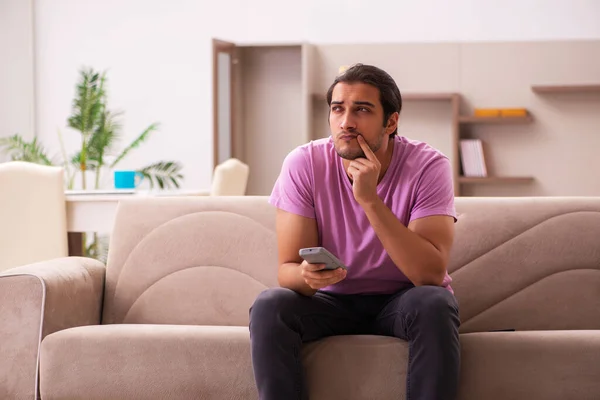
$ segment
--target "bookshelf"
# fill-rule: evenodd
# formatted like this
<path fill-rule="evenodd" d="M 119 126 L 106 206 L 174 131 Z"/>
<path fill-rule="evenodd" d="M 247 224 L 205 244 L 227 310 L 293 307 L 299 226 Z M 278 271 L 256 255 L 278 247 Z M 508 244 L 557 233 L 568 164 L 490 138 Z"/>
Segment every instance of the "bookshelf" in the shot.
<path fill-rule="evenodd" d="M 458 121 L 462 124 L 494 124 L 496 125 L 521 124 L 534 122 L 532 117 L 529 113 L 527 116 L 521 117 L 490 117 L 468 116 L 460 116 Z"/>
<path fill-rule="evenodd" d="M 557 94 L 564 93 L 600 93 L 600 84 L 577 84 L 571 85 L 565 84 L 567 85 L 532 85 L 531 90 L 536 93 L 540 93 L 541 94 L 546 93 L 550 94 L 551 93 Z"/>
<path fill-rule="evenodd" d="M 418 93 L 415 92 L 411 93 L 402 94 L 403 101 L 452 101 L 458 98 L 459 94 L 457 93 Z"/>
<path fill-rule="evenodd" d="M 459 148 L 461 170 L 463 174 L 458 177 L 458 186 L 463 185 L 479 185 L 524 184 L 530 183 L 534 181 L 533 177 L 526 176 L 522 177 L 518 176 L 498 176 L 488 175 L 488 171 L 486 157 L 483 147 L 479 139 L 473 139 L 478 142 L 479 147 L 467 144 L 464 148 L 462 146 L 462 142 L 465 138 L 464 131 L 459 131 L 459 137 L 456 144 Z M 533 122 L 533 117 L 527 109 L 525 116 L 494 116 L 490 117 L 484 116 L 464 115 L 458 116 L 458 122 L 461 127 L 467 126 L 484 125 L 505 125 L 528 124 Z M 470 133 L 470 137 L 476 137 L 478 133 L 471 128 Z M 465 169 L 470 171 L 469 175 L 465 177 Z M 463 154 L 463 150 L 470 152 L 467 156 Z M 458 192 L 460 195 L 460 188 Z"/>
<path fill-rule="evenodd" d="M 504 177 L 500 176 L 482 177 L 468 177 L 461 176 L 459 179 L 459 183 L 464 184 L 515 184 L 528 183 L 532 182 L 536 179 L 532 177 Z"/>
<path fill-rule="evenodd" d="M 436 93 L 422 92 L 402 93 L 402 101 L 451 101 L 458 98 L 459 94 L 457 93 Z M 326 94 L 314 93 L 312 96 L 313 100 L 317 101 L 322 102 L 326 101 Z"/>

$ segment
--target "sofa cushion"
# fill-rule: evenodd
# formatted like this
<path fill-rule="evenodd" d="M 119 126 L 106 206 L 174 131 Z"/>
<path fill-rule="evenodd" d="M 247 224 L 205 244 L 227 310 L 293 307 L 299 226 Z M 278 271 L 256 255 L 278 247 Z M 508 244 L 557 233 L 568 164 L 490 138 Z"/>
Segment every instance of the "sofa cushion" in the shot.
<path fill-rule="evenodd" d="M 257 399 L 251 364 L 248 328 L 174 325 L 105 325 L 74 328 L 50 334 L 42 343 L 41 366 L 41 394 L 43 399 L 220 399 Z M 576 398 L 581 400 L 596 399 L 600 389 L 600 364 L 596 361 L 600 350 L 600 331 L 543 331 L 539 332 L 474 333 L 461 335 L 462 363 L 459 400 L 554 399 Z M 370 336 L 336 336 L 305 345 L 303 355 L 312 400 L 404 399 L 408 344 L 396 338 Z"/>
<path fill-rule="evenodd" d="M 406 387 L 405 381 L 408 362 L 408 343 L 397 338 L 366 335 L 361 336 L 336 336 L 323 339 L 305 346 L 303 351 L 306 379 L 310 388 L 310 399 L 327 400 L 339 399 L 356 400 L 372 399 L 391 400 L 404 399 Z"/>
<path fill-rule="evenodd" d="M 241 197 L 132 199 L 119 204 L 107 267 L 103 323 L 148 324 L 215 325 L 248 326 L 248 310 L 259 293 L 269 287 L 277 285 L 277 265 L 275 224 L 275 212 L 265 198 Z"/>
<path fill-rule="evenodd" d="M 561 330 L 570 329 L 593 330 L 600 329 L 600 205 L 600 197 L 468 198 L 456 198 L 457 218 L 455 243 L 452 250 L 448 269 L 453 280 L 452 285 L 459 303 L 462 333 L 514 328 L 518 330 Z"/>
<path fill-rule="evenodd" d="M 42 343 L 42 351 L 40 363 L 40 393 L 43 400 L 60 399 L 126 399 L 130 400 L 139 399 L 220 399 L 245 400 L 257 398 L 249 354 L 249 328 L 175 325 L 119 325 L 90 326 L 67 329 L 48 336 Z"/>
<path fill-rule="evenodd" d="M 462 358 L 461 363 L 461 379 L 458 400 L 482 400 L 528 399 L 562 400 L 567 399 L 592 400 L 600 398 L 600 364 L 597 359 L 600 352 L 600 331 L 573 331 L 504 332 L 498 333 L 473 333 L 461 335 Z"/>

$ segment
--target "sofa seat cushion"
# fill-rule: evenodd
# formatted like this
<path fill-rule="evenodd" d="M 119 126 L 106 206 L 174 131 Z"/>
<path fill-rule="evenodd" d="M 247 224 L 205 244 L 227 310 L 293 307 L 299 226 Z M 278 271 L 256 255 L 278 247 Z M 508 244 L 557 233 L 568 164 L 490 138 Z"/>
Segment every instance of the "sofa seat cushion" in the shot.
<path fill-rule="evenodd" d="M 303 360 L 307 381 L 310 388 L 310 399 L 328 400 L 338 399 L 351 400 L 370 399 L 393 400 L 404 399 L 406 374 L 408 362 L 408 342 L 396 338 L 379 336 L 363 335 L 359 336 L 338 336 L 326 338 L 306 345 L 303 350 Z"/>
<path fill-rule="evenodd" d="M 104 325 L 73 328 L 51 334 L 43 340 L 40 364 L 41 394 L 43 399 L 205 399 L 250 400 L 257 399 L 251 364 L 248 327 L 183 326 L 179 325 Z M 487 399 L 491 400 L 544 398 L 549 400 L 571 398 L 597 400 L 600 393 L 600 331 L 542 331 L 526 332 L 471 333 L 461 335 L 462 359 L 459 400 Z M 302 351 L 311 400 L 404 399 L 408 351 L 408 343 L 395 338 L 372 336 L 337 336 L 307 344 Z"/>
<path fill-rule="evenodd" d="M 60 399 L 146 399 L 220 399 L 245 400 L 257 398 L 250 358 L 249 333 L 247 327 L 227 327 L 172 325 L 115 324 L 72 328 L 49 335 L 42 342 L 40 365 L 40 392 L 43 400 Z"/>
<path fill-rule="evenodd" d="M 600 330 L 565 330 L 561 331 L 538 331 L 471 333 L 461 335 L 461 379 L 458 400 L 481 400 L 530 399 L 561 400 L 565 399 L 594 400 L 600 399 Z"/>

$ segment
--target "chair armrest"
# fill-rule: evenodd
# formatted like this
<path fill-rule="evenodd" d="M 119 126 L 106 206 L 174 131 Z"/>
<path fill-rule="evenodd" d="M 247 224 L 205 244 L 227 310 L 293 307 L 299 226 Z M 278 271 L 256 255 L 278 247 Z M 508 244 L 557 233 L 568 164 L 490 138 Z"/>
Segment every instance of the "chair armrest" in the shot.
<path fill-rule="evenodd" d="M 37 398 L 39 352 L 40 344 L 44 337 L 54 332 L 72 327 L 100 323 L 104 288 L 105 268 L 101 262 L 88 258 L 66 257 L 19 267 L 4 271 L 0 275 L 0 355 L 0 398 Z"/>

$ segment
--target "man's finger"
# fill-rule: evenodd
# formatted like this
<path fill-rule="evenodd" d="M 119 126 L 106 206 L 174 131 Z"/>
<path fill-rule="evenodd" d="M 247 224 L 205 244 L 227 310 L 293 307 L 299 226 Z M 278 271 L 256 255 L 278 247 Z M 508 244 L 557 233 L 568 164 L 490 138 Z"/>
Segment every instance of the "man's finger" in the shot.
<path fill-rule="evenodd" d="M 314 279 L 305 277 L 305 279 L 309 285 L 314 286 L 324 287 L 327 286 L 334 284 L 344 279 L 345 278 L 345 274 L 343 273 L 339 273 L 341 274 L 335 274 L 337 275 L 324 279 Z"/>
<path fill-rule="evenodd" d="M 323 270 L 325 268 L 325 264 L 321 264 L 317 263 L 315 264 L 307 263 L 304 267 L 305 270 L 310 272 Z"/>
<path fill-rule="evenodd" d="M 314 272 L 310 271 L 306 271 L 304 275 L 305 278 L 308 279 L 315 281 L 324 281 L 335 277 L 337 275 L 333 272 L 335 271 L 326 270 L 324 271 L 316 271 Z"/>
<path fill-rule="evenodd" d="M 351 177 L 355 174 L 359 173 L 360 171 L 360 169 L 359 169 L 354 166 L 350 165 L 348 168 L 348 172 L 351 176 Z"/>
<path fill-rule="evenodd" d="M 359 173 L 360 171 L 359 169 L 351 165 L 348 168 L 347 172 L 351 179 L 353 179 L 355 178 L 355 174 Z"/>
<path fill-rule="evenodd" d="M 368 170 L 369 167 L 373 167 L 373 166 L 370 162 L 370 161 L 363 159 L 362 162 L 357 161 L 357 159 L 354 160 L 349 163 L 349 168 L 352 168 L 359 171 L 364 171 Z"/>
<path fill-rule="evenodd" d="M 361 166 L 365 166 L 367 167 L 372 165 L 371 161 L 367 159 L 363 158 L 357 158 L 353 160 L 352 160 L 350 164 L 351 165 L 356 165 L 357 167 Z"/>
<path fill-rule="evenodd" d="M 373 161 L 371 162 L 377 163 L 378 161 L 375 155 L 369 146 L 366 142 L 362 135 L 357 135 L 357 140 L 363 151 L 368 160 Z"/>
<path fill-rule="evenodd" d="M 319 289 L 322 288 L 338 283 L 341 279 L 342 278 L 340 278 L 333 280 L 334 279 L 324 282 L 326 281 L 320 281 L 318 282 L 314 281 L 313 280 L 312 285 L 318 287 Z"/>
<path fill-rule="evenodd" d="M 333 270 L 326 270 L 315 272 L 305 272 L 305 277 L 317 281 L 325 281 L 331 279 L 335 279 L 339 277 L 344 275 L 344 270 L 340 268 Z"/>

